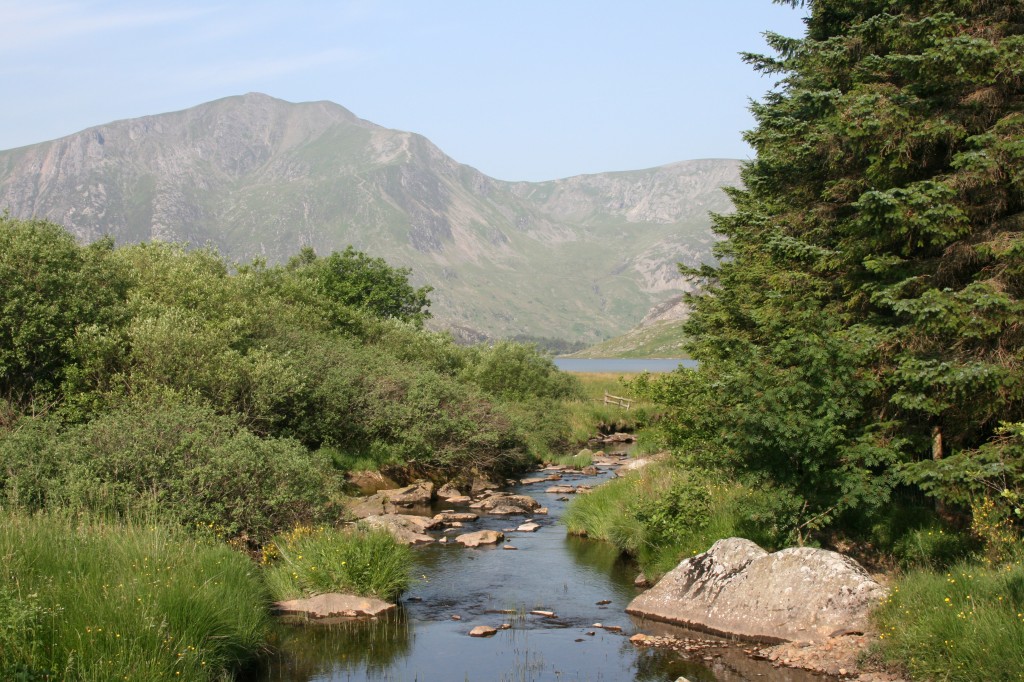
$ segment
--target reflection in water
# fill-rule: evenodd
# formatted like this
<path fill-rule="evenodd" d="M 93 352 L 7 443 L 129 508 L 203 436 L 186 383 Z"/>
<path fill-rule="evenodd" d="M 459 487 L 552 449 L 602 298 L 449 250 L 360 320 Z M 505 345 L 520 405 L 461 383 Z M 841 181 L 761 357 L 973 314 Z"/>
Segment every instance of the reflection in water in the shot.
<path fill-rule="evenodd" d="M 632 581 L 637 571 L 636 565 L 618 551 L 614 545 L 604 542 L 597 542 L 576 536 L 567 535 L 565 539 L 566 546 L 573 559 L 581 566 L 590 568 L 615 584 L 632 586 Z"/>
<path fill-rule="evenodd" d="M 316 624 L 304 625 L 282 624 L 275 628 L 271 644 L 277 655 L 270 659 L 261 679 L 270 682 L 303 682 L 316 679 L 346 679 L 345 671 L 354 668 L 364 668 L 371 677 L 380 677 L 396 658 L 407 655 L 410 648 L 410 626 L 404 614 L 400 613 L 379 620 L 367 622 L 341 622 L 329 625 Z"/>
<path fill-rule="evenodd" d="M 667 680 L 673 680 L 684 677 L 691 682 L 726 682 L 720 678 L 716 678 L 708 668 L 699 663 L 683 659 L 673 652 L 659 649 L 645 649 L 638 655 L 635 682 L 663 682 Z"/>

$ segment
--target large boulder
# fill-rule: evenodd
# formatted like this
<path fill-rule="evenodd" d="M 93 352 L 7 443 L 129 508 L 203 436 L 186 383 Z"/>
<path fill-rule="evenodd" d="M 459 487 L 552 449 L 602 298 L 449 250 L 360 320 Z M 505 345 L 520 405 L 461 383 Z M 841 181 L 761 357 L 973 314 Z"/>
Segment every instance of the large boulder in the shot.
<path fill-rule="evenodd" d="M 468 512 L 442 511 L 432 517 L 435 521 L 443 524 L 447 524 L 455 522 L 470 522 L 477 521 L 479 517 L 477 514 Z"/>
<path fill-rule="evenodd" d="M 386 498 L 390 503 L 401 507 L 424 506 L 430 504 L 434 496 L 434 486 L 432 482 L 426 481 L 421 481 L 403 488 L 379 491 L 379 494 Z"/>
<path fill-rule="evenodd" d="M 467 547 L 477 547 L 481 545 L 485 545 L 496 544 L 504 540 L 504 535 L 502 532 L 490 530 L 483 530 L 476 532 L 460 535 L 455 538 L 457 542 Z"/>
<path fill-rule="evenodd" d="M 384 495 L 378 493 L 364 497 L 360 497 L 352 498 L 346 502 L 346 507 L 347 511 L 352 518 L 359 519 L 363 519 L 368 517 L 394 513 L 398 511 L 398 507 L 390 502 Z"/>
<path fill-rule="evenodd" d="M 375 618 L 395 609 L 396 605 L 375 598 L 336 593 L 325 593 L 310 598 L 282 601 L 274 604 L 274 611 L 280 615 L 313 620 L 338 619 Z"/>
<path fill-rule="evenodd" d="M 537 500 L 527 495 L 518 495 L 499 493 L 486 498 L 479 503 L 479 508 L 483 511 L 495 515 L 527 515 L 542 506 Z"/>
<path fill-rule="evenodd" d="M 814 548 L 791 548 L 770 554 L 747 539 L 732 538 L 718 541 L 706 552 L 683 561 L 648 591 L 635 598 L 625 610 L 632 615 L 685 626 L 718 634 L 768 642 L 821 640 L 840 629 L 863 629 L 867 627 L 869 611 L 887 596 L 887 590 L 871 578 L 857 562 L 838 553 Z"/>
<path fill-rule="evenodd" d="M 426 534 L 427 530 L 435 529 L 441 525 L 440 521 L 430 517 L 396 514 L 385 514 L 366 517 L 363 521 L 366 525 L 386 530 L 394 537 L 397 542 L 410 545 L 432 543 L 435 538 Z"/>
<path fill-rule="evenodd" d="M 438 489 L 436 494 L 438 498 L 445 499 L 456 497 L 462 497 L 463 495 L 453 482 L 447 482 Z"/>
<path fill-rule="evenodd" d="M 348 513 L 354 518 L 361 519 L 373 516 L 396 514 L 414 507 L 428 508 L 434 495 L 434 488 L 431 482 L 419 482 L 406 487 L 380 490 L 374 494 L 364 497 L 353 498 L 346 505 Z"/>
<path fill-rule="evenodd" d="M 398 485 L 395 481 L 378 471 L 354 471 L 346 474 L 345 478 L 349 483 L 357 488 L 364 494 L 373 494 L 380 490 L 396 488 Z"/>
<path fill-rule="evenodd" d="M 484 475 L 477 475 L 472 478 L 470 489 L 470 493 L 473 495 L 477 495 L 482 493 L 500 488 L 500 485 Z"/>

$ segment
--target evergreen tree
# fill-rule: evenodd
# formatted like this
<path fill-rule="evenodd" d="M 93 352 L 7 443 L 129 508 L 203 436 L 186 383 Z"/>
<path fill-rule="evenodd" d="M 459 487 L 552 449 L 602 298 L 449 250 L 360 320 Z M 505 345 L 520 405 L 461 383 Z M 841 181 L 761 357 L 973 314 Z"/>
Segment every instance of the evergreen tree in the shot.
<path fill-rule="evenodd" d="M 717 217 L 719 267 L 688 271 L 706 284 L 687 327 L 701 372 L 676 377 L 670 390 L 681 405 L 679 426 L 694 457 L 724 459 L 736 469 L 768 479 L 795 495 L 805 527 L 820 525 L 842 509 L 883 504 L 898 482 L 915 484 L 946 501 L 969 504 L 994 493 L 1013 504 L 1022 490 L 1020 424 L 1024 417 L 1024 307 L 1024 4 L 1018 0 L 810 0 L 806 34 L 799 39 L 768 34 L 775 56 L 745 55 L 756 70 L 781 78 L 776 88 L 752 108 L 758 126 L 745 136 L 758 155 L 743 171 L 745 189 L 732 192 L 737 212 Z"/>

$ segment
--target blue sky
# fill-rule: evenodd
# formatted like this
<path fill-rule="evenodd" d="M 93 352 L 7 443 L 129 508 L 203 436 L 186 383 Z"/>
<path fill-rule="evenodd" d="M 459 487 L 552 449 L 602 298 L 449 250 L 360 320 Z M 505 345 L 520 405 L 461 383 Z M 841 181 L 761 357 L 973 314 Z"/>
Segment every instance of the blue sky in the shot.
<path fill-rule="evenodd" d="M 746 104 L 773 86 L 740 61 L 739 51 L 764 51 L 763 30 L 800 36 L 802 11 L 763 0 L 646 0 L 610 2 L 599 0 L 360 0 L 329 2 L 250 2 L 0 0 L 0 86 L 5 104 L 0 109 L 0 150 L 52 139 L 109 121 L 182 109 L 222 97 L 256 91 L 291 101 L 331 100 L 378 124 L 424 134 L 456 160 L 505 180 L 543 180 L 583 173 L 643 168 L 686 159 L 714 157 L 747 158 L 752 154 L 739 133 L 753 125 Z"/>

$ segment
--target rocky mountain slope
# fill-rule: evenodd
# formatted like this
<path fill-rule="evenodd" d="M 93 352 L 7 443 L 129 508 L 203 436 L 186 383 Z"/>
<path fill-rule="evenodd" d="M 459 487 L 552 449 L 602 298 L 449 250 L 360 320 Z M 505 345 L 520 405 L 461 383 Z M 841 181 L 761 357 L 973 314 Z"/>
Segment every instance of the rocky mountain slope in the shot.
<path fill-rule="evenodd" d="M 101 125 L 58 140 L 0 152 L 0 207 L 19 217 L 43 217 L 61 223 L 85 242 L 110 233 L 120 242 L 160 239 L 212 245 L 239 262 L 258 257 L 280 263 L 306 244 L 323 253 L 350 245 L 412 269 L 414 282 L 432 284 L 436 324 L 502 336 L 520 334 L 591 341 L 617 334 L 636 325 L 651 308 L 680 293 L 676 262 L 693 264 L 707 258 L 712 240 L 707 212 L 731 210 L 721 186 L 738 185 L 739 162 L 731 160 L 689 161 L 646 170 L 597 174 L 538 183 L 498 181 L 453 160 L 421 135 L 379 127 L 330 102 L 293 104 L 256 93 L 214 101 L 186 110 Z"/>

